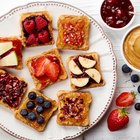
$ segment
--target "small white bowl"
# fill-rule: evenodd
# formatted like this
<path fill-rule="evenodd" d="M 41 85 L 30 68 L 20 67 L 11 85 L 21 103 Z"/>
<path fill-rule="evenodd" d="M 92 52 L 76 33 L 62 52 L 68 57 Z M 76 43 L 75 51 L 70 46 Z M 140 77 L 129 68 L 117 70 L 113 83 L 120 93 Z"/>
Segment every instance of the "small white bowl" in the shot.
<path fill-rule="evenodd" d="M 133 15 L 133 16 L 129 23 L 123 27 L 121 28 L 116 28 L 110 27 L 110 26 L 106 24 L 101 15 L 101 8 L 104 1 L 104 0 L 100 3 L 100 8 L 99 12 L 100 18 L 105 27 L 107 27 L 109 29 L 116 31 L 124 30 L 125 29 L 129 26 L 130 26 L 133 21 L 134 21 L 135 17 L 135 15 Z M 132 0 L 131 2 L 134 8 L 134 12 L 135 12 L 135 8 Z"/>
<path fill-rule="evenodd" d="M 138 69 L 130 64 L 126 58 L 125 58 L 123 46 L 125 40 L 129 33 L 133 30 L 138 27 L 140 27 L 140 23 L 139 25 L 136 25 L 131 28 L 127 31 L 123 37 L 121 44 L 121 54 L 125 63 L 133 70 L 137 72 L 140 72 L 140 69 Z"/>

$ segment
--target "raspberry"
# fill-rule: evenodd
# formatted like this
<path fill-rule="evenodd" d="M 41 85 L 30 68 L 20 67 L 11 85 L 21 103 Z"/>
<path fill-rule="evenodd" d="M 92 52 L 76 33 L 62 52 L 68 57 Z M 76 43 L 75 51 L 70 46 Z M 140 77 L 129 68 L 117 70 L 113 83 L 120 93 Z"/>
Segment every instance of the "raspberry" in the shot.
<path fill-rule="evenodd" d="M 34 34 L 30 34 L 28 38 L 27 39 L 26 44 L 28 45 L 32 45 L 37 43 L 37 39 Z"/>
<path fill-rule="evenodd" d="M 37 30 L 39 31 L 44 28 L 44 27 L 48 25 L 47 19 L 46 21 L 43 17 L 39 16 L 38 16 L 35 18 L 36 26 Z"/>
<path fill-rule="evenodd" d="M 49 42 L 50 38 L 49 40 L 49 33 L 45 30 L 41 31 L 38 35 L 38 39 L 43 43 L 45 43 Z"/>
<path fill-rule="evenodd" d="M 32 20 L 30 20 L 26 19 L 23 24 L 25 29 L 28 33 L 32 33 L 34 29 L 35 25 L 35 22 Z"/>

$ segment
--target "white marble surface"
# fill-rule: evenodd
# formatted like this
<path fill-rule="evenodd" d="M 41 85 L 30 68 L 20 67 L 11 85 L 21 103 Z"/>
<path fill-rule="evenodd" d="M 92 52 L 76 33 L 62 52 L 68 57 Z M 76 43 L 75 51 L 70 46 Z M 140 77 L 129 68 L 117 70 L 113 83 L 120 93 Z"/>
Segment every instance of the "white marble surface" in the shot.
<path fill-rule="evenodd" d="M 106 119 L 110 111 L 115 108 L 115 106 L 114 102 L 116 97 L 120 92 L 124 91 L 137 90 L 137 86 L 138 84 L 139 86 L 140 82 L 134 85 L 130 82 L 130 76 L 126 75 L 124 75 L 121 71 L 121 67 L 124 62 L 122 59 L 120 52 L 120 48 L 121 40 L 126 31 L 131 27 L 137 24 L 140 24 L 140 17 L 136 16 L 134 21 L 133 24 L 123 31 L 114 31 L 110 30 L 103 26 L 100 20 L 99 16 L 98 11 L 100 7 L 100 2 L 104 1 L 102 0 L 57 0 L 63 2 L 68 3 L 77 7 L 88 13 L 90 15 L 97 21 L 101 24 L 105 31 L 107 35 L 111 40 L 113 44 L 113 46 L 117 59 L 117 60 L 118 81 L 114 99 L 108 111 L 101 121 L 94 127 L 82 136 L 77 139 L 82 140 L 82 139 L 87 140 L 140 140 L 140 134 L 139 136 L 140 126 L 140 112 L 135 111 L 134 107 L 133 106 L 129 109 L 130 115 L 129 113 L 130 119 L 129 125 L 126 128 L 119 131 L 114 132 L 110 132 L 107 127 Z M 0 16 L 6 13 L 14 7 L 26 4 L 26 3 L 35 2 L 35 0 L 1 0 L 0 9 Z M 0 129 L 0 140 L 16 140 L 16 138 L 14 138 L 6 133 Z M 138 0 L 132 0 L 134 4 L 135 8 L 136 11 L 139 12 L 140 6 L 140 1 Z M 140 95 L 138 95 L 136 101 L 140 101 Z M 46 0 L 42 0 L 40 1 L 44 1 Z"/>

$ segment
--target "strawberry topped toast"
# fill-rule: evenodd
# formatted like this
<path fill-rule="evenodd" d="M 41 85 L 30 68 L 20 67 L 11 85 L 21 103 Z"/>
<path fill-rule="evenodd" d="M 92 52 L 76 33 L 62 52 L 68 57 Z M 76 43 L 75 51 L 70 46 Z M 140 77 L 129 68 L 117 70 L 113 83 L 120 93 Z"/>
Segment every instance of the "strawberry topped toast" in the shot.
<path fill-rule="evenodd" d="M 53 49 L 49 51 L 37 56 L 30 58 L 28 58 L 26 63 L 30 72 L 31 75 L 34 81 L 36 89 L 41 90 L 50 85 L 51 85 L 56 82 L 63 80 L 67 78 L 67 74 L 63 64 L 59 53 L 57 49 Z"/>
<path fill-rule="evenodd" d="M 24 47 L 28 47 L 44 45 L 49 45 L 54 44 L 54 41 L 52 31 L 52 18 L 47 11 L 43 12 L 43 11 L 41 12 L 37 12 L 25 13 L 21 15 L 20 23 L 21 28 L 22 42 Z"/>

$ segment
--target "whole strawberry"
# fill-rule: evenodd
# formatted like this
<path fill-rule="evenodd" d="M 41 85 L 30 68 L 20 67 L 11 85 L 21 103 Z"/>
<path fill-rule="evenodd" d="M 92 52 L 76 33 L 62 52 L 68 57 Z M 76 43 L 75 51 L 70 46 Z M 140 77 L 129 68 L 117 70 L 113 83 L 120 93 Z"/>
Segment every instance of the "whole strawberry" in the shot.
<path fill-rule="evenodd" d="M 128 113 L 124 110 L 126 109 L 116 109 L 112 111 L 109 116 L 107 120 L 108 127 L 110 131 L 115 131 L 119 130 L 123 128 L 128 124 L 129 120 Z"/>

